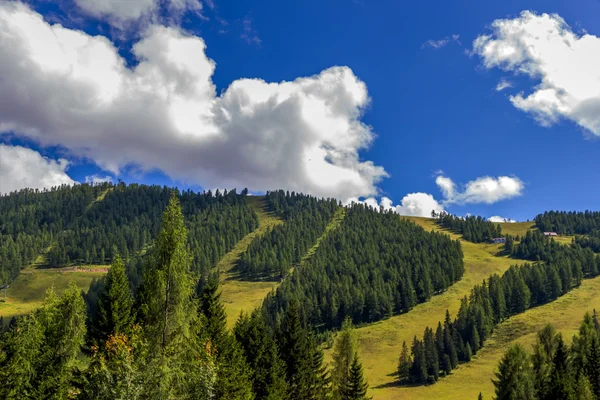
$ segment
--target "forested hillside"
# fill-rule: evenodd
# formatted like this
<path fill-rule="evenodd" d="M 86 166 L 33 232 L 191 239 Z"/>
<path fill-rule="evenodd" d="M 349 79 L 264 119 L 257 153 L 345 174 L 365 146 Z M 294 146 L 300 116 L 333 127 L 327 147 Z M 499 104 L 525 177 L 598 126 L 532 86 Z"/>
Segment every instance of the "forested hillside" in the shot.
<path fill-rule="evenodd" d="M 399 218 L 395 213 L 379 212 L 356 203 L 348 209 L 341 225 L 323 240 L 312 258 L 285 280 L 274 295 L 268 295 L 264 306 L 273 322 L 294 300 L 313 325 L 326 328 L 338 327 L 347 315 L 356 323 L 376 321 L 396 313 L 406 312 L 418 303 L 426 301 L 433 295 L 446 289 L 462 276 L 464 268 L 460 243 L 451 240 L 446 234 L 426 232 L 413 223 Z"/>
<path fill-rule="evenodd" d="M 286 223 L 275 227 L 271 230 L 250 244 L 246 252 L 242 254 L 239 266 L 240 271 L 252 275 L 271 275 L 276 274 L 281 277 L 285 276 L 293 265 L 298 263 L 303 256 L 322 234 L 339 206 L 335 199 L 320 199 L 307 195 L 286 192 L 281 190 L 266 193 L 266 198 L 269 209 L 283 218 Z"/>
<path fill-rule="evenodd" d="M 140 286 L 133 294 L 122 258 L 117 253 L 106 278 L 97 284 L 97 298 L 83 297 L 73 284 L 59 297 L 50 288 L 42 307 L 31 314 L 14 319 L 5 331 L 0 325 L 0 397 L 10 399 L 80 398 L 85 399 L 205 399 L 232 400 L 267 399 L 271 400 L 336 398 L 366 400 L 367 385 L 355 345 L 338 340 L 338 361 L 331 374 L 323 363 L 323 351 L 307 320 L 295 303 L 289 304 L 276 330 L 267 324 L 261 311 L 240 316 L 233 332 L 227 329 L 224 308 L 220 300 L 218 280 L 208 279 L 196 290 L 198 277 L 191 267 L 186 225 L 178 197 L 172 193 L 157 236 L 144 259 Z M 346 325 L 345 331 L 349 339 L 351 327 Z"/>
<path fill-rule="evenodd" d="M 172 193 L 178 190 L 166 187 L 141 185 L 107 184 L 95 186 L 83 184 L 72 187 L 63 187 L 40 193 L 25 191 L 0 198 L 2 225 L 2 234 L 8 238 L 2 242 L 1 271 L 9 271 L 3 274 L 5 281 L 14 279 L 18 274 L 20 268 L 28 264 L 45 249 L 49 248 L 47 255 L 47 264 L 51 267 L 109 263 L 118 252 L 125 260 L 142 254 L 156 237 L 160 224 L 161 215 Z M 179 194 L 189 233 L 188 238 L 194 272 L 204 273 L 210 268 L 244 236 L 258 226 L 257 216 L 247 204 L 245 190 L 239 195 L 234 191 L 197 193 L 187 191 Z M 94 200 L 102 193 L 101 201 Z"/>
<path fill-rule="evenodd" d="M 590 234 L 596 231 L 600 231 L 600 212 L 595 211 L 575 212 L 548 211 L 542 214 L 537 215 L 535 219 L 536 225 L 541 231 L 550 232 L 556 232 L 560 234 L 572 235 L 577 234 Z"/>
<path fill-rule="evenodd" d="M 108 189 L 108 184 L 94 186 L 84 185 L 55 187 L 49 190 L 26 189 L 8 194 L 0 197 L 0 283 L 5 283 L 11 281 L 18 275 L 21 268 L 29 264 L 45 249 L 50 245 L 61 232 L 83 214 L 88 206 L 102 193 Z"/>
<path fill-rule="evenodd" d="M 479 216 L 472 216 L 460 217 L 443 212 L 437 214 L 437 221 L 439 225 L 456 233 L 461 234 L 465 240 L 475 243 L 487 242 L 493 238 L 497 238 L 502 236 L 501 226 L 499 224 L 495 224 Z"/>

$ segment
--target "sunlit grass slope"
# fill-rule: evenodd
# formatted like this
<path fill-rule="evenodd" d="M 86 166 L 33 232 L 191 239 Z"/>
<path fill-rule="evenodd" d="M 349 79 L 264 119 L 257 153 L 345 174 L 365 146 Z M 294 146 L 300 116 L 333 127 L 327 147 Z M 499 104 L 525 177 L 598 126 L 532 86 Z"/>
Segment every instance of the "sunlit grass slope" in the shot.
<path fill-rule="evenodd" d="M 397 399 L 410 400 L 414 399 L 425 400 L 476 399 L 479 392 L 483 393 L 485 399 L 492 399 L 494 395 L 494 388 L 491 380 L 494 376 L 498 362 L 508 347 L 513 344 L 520 343 L 530 349 L 535 340 L 536 335 L 546 324 L 551 323 L 563 334 L 566 341 L 570 343 L 572 336 L 576 333 L 583 318 L 585 312 L 600 308 L 600 277 L 588 280 L 584 280 L 580 288 L 575 289 L 551 303 L 531 309 L 510 318 L 498 326 L 493 334 L 486 342 L 484 346 L 470 363 L 462 365 L 449 376 L 441 379 L 435 385 L 415 387 L 395 387 L 372 391 L 376 399 Z"/>
<path fill-rule="evenodd" d="M 240 240 L 233 249 L 220 260 L 217 267 L 221 274 L 221 286 L 222 294 L 221 299 L 226 309 L 228 326 L 232 326 L 242 310 L 249 311 L 260 305 L 265 296 L 279 284 L 275 281 L 256 281 L 244 279 L 244 277 L 237 274 L 234 269 L 241 255 L 255 238 L 263 234 L 269 229 L 283 223 L 283 220 L 268 210 L 264 196 L 249 196 L 248 201 L 250 205 L 258 215 L 259 221 L 259 227 Z"/>
<path fill-rule="evenodd" d="M 461 298 L 469 294 L 472 288 L 493 273 L 501 274 L 517 261 L 504 256 L 499 256 L 502 250 L 502 245 L 496 244 L 478 244 L 462 241 L 465 265 L 465 272 L 463 278 L 449 288 L 446 292 L 432 297 L 429 302 L 418 305 L 408 313 L 392 317 L 386 320 L 358 328 L 357 332 L 359 340 L 360 354 L 370 386 L 370 394 L 376 399 L 389 399 L 404 398 L 399 396 L 399 389 L 395 386 L 396 378 L 393 374 L 396 368 L 403 341 L 410 345 L 415 335 L 421 337 L 426 326 L 436 327 L 438 322 L 443 320 L 447 308 L 454 317 L 458 310 Z M 432 219 L 412 217 L 407 217 L 428 231 L 435 230 L 441 230 Z M 459 235 L 446 232 L 454 239 L 459 239 Z M 522 225 L 519 230 L 525 232 L 528 228 Z M 330 351 L 327 351 L 327 360 L 331 357 Z"/>
<path fill-rule="evenodd" d="M 7 298 L 4 302 L 4 291 L 0 291 L 0 316 L 4 317 L 5 321 L 13 316 L 28 313 L 41 305 L 46 290 L 50 287 L 54 287 L 55 291 L 59 293 L 66 289 L 71 280 L 82 290 L 87 291 L 92 280 L 103 276 L 106 270 L 106 266 L 94 266 L 92 272 L 79 270 L 57 269 L 40 269 L 28 268 L 24 270 L 11 285 L 7 292 Z"/>

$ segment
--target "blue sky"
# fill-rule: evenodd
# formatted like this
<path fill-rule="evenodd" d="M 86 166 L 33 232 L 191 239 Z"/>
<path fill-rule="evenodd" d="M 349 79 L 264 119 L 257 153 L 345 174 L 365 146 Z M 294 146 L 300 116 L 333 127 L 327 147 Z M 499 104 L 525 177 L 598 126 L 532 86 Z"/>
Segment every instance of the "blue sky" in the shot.
<path fill-rule="evenodd" d="M 0 184 L 6 182 L 4 191 L 26 185 L 45 186 L 64 171 L 76 182 L 94 176 L 198 188 L 246 186 L 259 191 L 278 186 L 346 199 L 389 198 L 399 213 L 421 213 L 431 204 L 404 197 L 412 193 L 430 194 L 439 207 L 458 214 L 497 215 L 523 221 L 547 209 L 580 210 L 597 208 L 600 186 L 597 170 L 600 164 L 600 26 L 599 0 L 565 1 L 443 2 L 412 2 L 351 0 L 290 2 L 274 1 L 189 1 L 177 11 L 167 1 L 133 18 L 119 1 L 100 9 L 85 0 L 52 5 L 43 0 L 5 9 L 3 31 L 16 28 L 17 16 L 41 14 L 47 26 L 60 22 L 68 30 L 79 30 L 115 46 L 126 65 L 118 73 L 126 79 L 144 56 L 156 77 L 144 79 L 149 88 L 138 100 L 146 111 L 121 105 L 125 91 L 73 113 L 86 99 L 86 84 L 94 81 L 97 75 L 80 77 L 68 64 L 82 62 L 84 51 L 49 72 L 35 65 L 39 77 L 31 80 L 15 61 L 11 98 L 0 96 L 0 142 L 6 144 Z M 214 73 L 209 73 L 209 90 L 200 84 L 194 93 L 182 87 L 159 101 L 148 95 L 176 85 L 193 86 L 194 77 L 204 77 L 202 69 L 189 74 L 167 69 L 155 54 L 162 48 L 158 27 L 166 26 L 176 41 L 184 37 L 201 38 L 207 49 L 192 46 L 176 56 L 195 64 L 197 57 L 215 61 Z M 211 113 L 210 125 L 192 121 L 183 128 L 179 110 L 171 122 L 178 128 L 169 140 L 170 124 L 143 138 L 144 131 L 162 123 L 151 118 L 182 99 L 193 105 L 204 104 L 200 93 L 213 91 L 205 97 L 223 107 L 225 119 L 238 109 L 240 98 L 251 97 L 249 114 L 220 126 Z M 273 89 L 248 84 L 228 97 L 223 95 L 234 81 L 251 77 L 276 83 L 314 76 L 318 78 L 289 90 L 302 92 L 297 101 L 280 101 L 285 85 Z M 0 45 L 0 58 L 22 58 L 45 64 L 63 54 L 39 51 L 14 55 Z M 555 26 L 573 51 L 565 58 L 559 41 L 536 33 L 536 27 Z M 211 125 L 232 141 L 208 146 L 199 132 Z M 331 106 L 330 121 L 311 120 L 311 109 Z M 47 46 L 48 36 L 24 35 L 23 40 Z M 138 55 L 131 48 L 145 38 L 154 38 Z M 338 168 L 330 174 L 327 166 L 311 167 L 319 157 Z M 437 177 L 450 178 L 454 185 L 446 194 Z M 27 147 L 47 158 L 43 162 L 32 153 L 14 150 Z M 325 77 L 322 73 L 335 65 L 345 67 Z M 106 102 L 118 104 L 108 119 Z M 56 73 L 55 81 L 64 82 L 52 87 L 47 76 Z M 501 49 L 513 44 L 518 51 L 507 54 Z M 46 98 L 42 93 L 55 93 L 65 87 L 63 94 Z M 496 90 L 503 79 L 512 87 Z M 15 107 L 36 109 L 30 113 L 16 111 Z M 154 0 L 130 0 L 145 6 Z M 110 87 L 106 79 L 93 87 Z M 505 25 L 491 26 L 495 20 L 505 20 Z M 278 106 L 267 103 L 267 92 Z M 522 101 L 509 99 L 522 92 Z M 43 168 L 51 170 L 52 177 L 44 176 Z M 505 187 L 499 177 L 511 178 Z M 293 148 L 305 150 L 297 158 Z M 362 97 L 363 85 L 371 100 Z M 148 125 L 136 125 L 147 117 Z M 332 136 L 331 129 L 342 132 Z"/>

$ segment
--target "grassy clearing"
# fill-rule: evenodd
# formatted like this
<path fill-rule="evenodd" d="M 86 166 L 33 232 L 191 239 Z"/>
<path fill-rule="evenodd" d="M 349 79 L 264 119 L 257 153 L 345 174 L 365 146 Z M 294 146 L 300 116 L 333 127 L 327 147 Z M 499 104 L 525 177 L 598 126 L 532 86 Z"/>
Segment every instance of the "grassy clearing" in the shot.
<path fill-rule="evenodd" d="M 255 238 L 263 234 L 269 229 L 283 223 L 281 219 L 273 213 L 269 211 L 264 197 L 260 196 L 250 196 L 247 201 L 257 214 L 259 219 L 259 227 L 240 240 L 233 249 L 220 260 L 217 267 L 221 274 L 221 286 L 222 292 L 221 299 L 226 309 L 228 326 L 232 327 L 242 310 L 249 311 L 260 305 L 265 296 L 279 284 L 275 281 L 254 281 L 246 280 L 233 271 L 241 255 Z"/>
<path fill-rule="evenodd" d="M 100 278 L 105 272 L 76 271 L 59 269 L 55 270 L 51 269 L 37 269 L 30 268 L 23 270 L 7 291 L 7 298 L 4 302 L 3 295 L 3 290 L 0 296 L 0 316 L 4 316 L 5 322 L 14 316 L 29 313 L 41 305 L 45 293 L 48 288 L 53 287 L 59 293 L 66 289 L 70 281 L 73 281 L 81 290 L 88 291 L 89 285 L 94 278 Z"/>
<path fill-rule="evenodd" d="M 432 298 L 429 302 L 417 306 L 408 313 L 395 316 L 383 321 L 357 328 L 360 355 L 371 387 L 370 395 L 377 399 L 389 399 L 404 398 L 404 394 L 400 395 L 399 390 L 395 385 L 396 378 L 394 374 L 403 341 L 410 345 L 415 335 L 421 337 L 426 326 L 435 327 L 439 321 L 443 320 L 447 308 L 454 317 L 458 310 L 461 298 L 469 293 L 473 286 L 488 278 L 490 274 L 495 273 L 501 274 L 517 261 L 504 256 L 496 256 L 502 251 L 502 245 L 496 244 L 478 244 L 462 241 L 465 264 L 465 272 L 463 278 L 452 286 L 445 292 Z M 441 229 L 436 225 L 433 219 L 410 217 L 410 219 L 428 231 Z M 326 351 L 327 360 L 331 360 L 331 351 Z M 459 235 L 448 233 L 454 239 L 458 239 Z M 460 396 L 454 398 L 464 398 Z"/>
<path fill-rule="evenodd" d="M 345 217 L 346 213 L 346 208 L 340 206 L 336 211 L 332 219 L 328 224 L 325 229 L 324 233 L 318 238 L 316 242 L 307 252 L 301 259 L 300 264 L 301 265 L 307 260 L 314 255 L 320 244 L 323 239 L 333 230 L 340 226 L 341 223 Z"/>
<path fill-rule="evenodd" d="M 497 327 L 491 338 L 487 340 L 484 346 L 471 362 L 461 366 L 452 373 L 449 377 L 443 378 L 435 385 L 423 387 L 392 387 L 380 390 L 374 391 L 375 399 L 433 399 L 437 400 L 454 399 L 476 399 L 479 392 L 483 392 L 484 398 L 489 399 L 494 395 L 494 388 L 491 380 L 494 376 L 498 362 L 508 347 L 513 344 L 520 343 L 530 349 L 535 340 L 536 335 L 546 324 L 551 323 L 564 335 L 566 341 L 570 343 L 572 337 L 577 331 L 585 313 L 595 308 L 600 310 L 600 277 L 583 281 L 580 288 L 575 289 L 564 296 L 551 303 L 528 310 L 524 313 L 512 317 Z"/>
<path fill-rule="evenodd" d="M 530 221 L 528 222 L 506 223 L 500 223 L 499 225 L 501 226 L 503 235 L 509 234 L 514 236 L 518 235 L 523 237 L 527 231 L 536 229 L 535 222 Z"/>

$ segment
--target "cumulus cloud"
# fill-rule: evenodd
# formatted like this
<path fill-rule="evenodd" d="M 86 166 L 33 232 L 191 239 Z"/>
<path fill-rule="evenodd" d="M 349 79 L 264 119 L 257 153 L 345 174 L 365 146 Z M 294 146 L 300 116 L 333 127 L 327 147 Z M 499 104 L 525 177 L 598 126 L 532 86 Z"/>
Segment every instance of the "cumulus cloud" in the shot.
<path fill-rule="evenodd" d="M 459 39 L 459 35 L 457 34 L 453 34 L 453 35 L 442 38 L 443 39 L 435 40 L 431 39 L 422 44 L 421 48 L 425 48 L 428 47 L 432 48 L 437 49 L 441 48 L 452 42 L 456 42 L 460 45 L 461 43 Z"/>
<path fill-rule="evenodd" d="M 519 178 L 506 176 L 492 177 L 487 176 L 478 178 L 465 184 L 463 191 L 456 190 L 456 186 L 451 179 L 443 176 L 437 176 L 436 181 L 445 198 L 443 205 L 458 204 L 475 204 L 480 203 L 491 204 L 499 201 L 521 196 L 524 189 L 524 184 Z"/>
<path fill-rule="evenodd" d="M 0 132 L 15 132 L 33 139 L 44 145 L 61 145 L 75 155 L 88 158 L 116 176 L 123 168 L 132 167 L 146 171 L 159 169 L 175 180 L 207 187 L 247 187 L 255 191 L 282 188 L 342 199 L 377 195 L 377 182 L 388 175 L 383 168 L 359 157 L 359 151 L 369 146 L 375 136 L 371 128 L 361 121 L 362 112 L 370 103 L 366 85 L 347 67 L 332 67 L 310 77 L 301 77 L 289 82 L 269 83 L 259 79 L 238 79 L 218 96 L 212 78 L 217 64 L 206 56 L 204 40 L 173 28 L 152 25 L 133 46 L 132 53 L 140 63 L 130 69 L 113 44 L 106 38 L 50 24 L 26 5 L 14 2 L 0 3 L 0 60 Z"/>
<path fill-rule="evenodd" d="M 502 91 L 509 88 L 513 87 L 513 86 L 512 82 L 504 78 L 502 78 L 499 82 L 496 87 L 496 91 Z"/>
<path fill-rule="evenodd" d="M 557 14 L 539 14 L 524 10 L 518 17 L 510 19 L 498 19 L 491 24 L 491 33 L 477 37 L 473 44 L 473 53 L 480 56 L 485 67 L 489 69 L 497 67 L 503 70 L 526 75 L 539 80 L 539 84 L 532 88 L 532 92 L 526 96 L 523 92 L 509 98 L 512 104 L 519 109 L 530 114 L 540 123 L 545 126 L 550 126 L 562 118 L 571 120 L 596 136 L 600 136 L 600 37 L 589 34 L 580 35 L 573 32 L 564 20 Z"/>
<path fill-rule="evenodd" d="M 365 204 L 379 210 L 381 206 L 384 210 L 391 210 L 401 215 L 411 216 L 430 217 L 432 211 L 440 212 L 445 211 L 443 208 L 455 204 L 490 204 L 522 195 L 524 188 L 523 182 L 517 177 L 500 176 L 496 178 L 492 177 L 481 177 L 466 183 L 461 189 L 452 179 L 443 175 L 438 175 L 435 181 L 443 196 L 444 200 L 436 200 L 433 195 L 421 192 L 406 194 L 398 205 L 394 205 L 391 199 L 383 196 L 379 202 L 374 196 L 361 199 L 354 197 L 347 200 L 344 204 L 348 205 L 353 202 Z M 502 219 L 502 221 L 493 222 L 515 222 Z M 502 217 L 495 216 L 489 219 L 495 219 Z"/>
<path fill-rule="evenodd" d="M 85 177 L 85 183 L 95 184 L 106 183 L 111 183 L 113 182 L 113 178 L 111 176 L 107 175 L 103 176 L 96 174 L 93 175 Z"/>
<path fill-rule="evenodd" d="M 430 217 L 433 210 L 434 210 L 438 213 L 444 211 L 440 203 L 434 199 L 432 195 L 426 193 L 419 192 L 415 193 L 410 193 L 403 197 L 400 204 L 396 205 L 393 204 L 392 200 L 387 197 L 382 197 L 380 201 L 373 197 L 370 197 L 363 200 L 352 198 L 345 202 L 345 206 L 354 203 L 361 203 L 379 210 L 382 208 L 388 211 L 390 210 L 401 215 L 409 216 Z"/>
<path fill-rule="evenodd" d="M 516 223 L 517 221 L 507 218 L 499 216 L 492 216 L 488 218 L 488 221 L 495 223 Z"/>
<path fill-rule="evenodd" d="M 24 188 L 36 188 L 40 189 L 65 184 L 76 184 L 65 172 L 69 164 L 67 160 L 63 159 L 55 160 L 44 158 L 40 153 L 30 149 L 19 146 L 13 146 L 0 144 L 0 194 L 4 194 Z"/>

